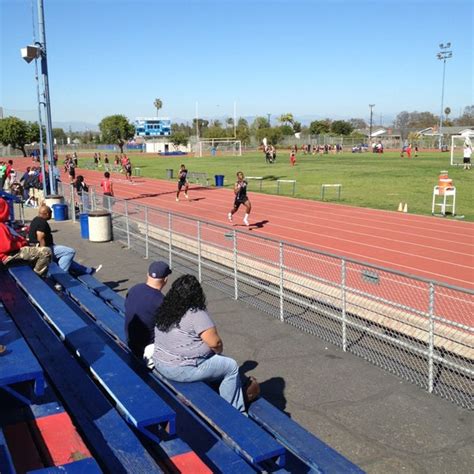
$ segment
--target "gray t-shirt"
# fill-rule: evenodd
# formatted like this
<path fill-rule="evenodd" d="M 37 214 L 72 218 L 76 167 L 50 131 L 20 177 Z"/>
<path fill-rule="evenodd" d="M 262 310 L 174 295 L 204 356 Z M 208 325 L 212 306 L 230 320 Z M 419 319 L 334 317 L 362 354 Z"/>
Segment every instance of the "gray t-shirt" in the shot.
<path fill-rule="evenodd" d="M 205 342 L 200 338 L 200 334 L 206 330 L 215 327 L 215 324 L 206 311 L 198 310 L 188 310 L 182 318 L 178 327 L 173 327 L 167 332 L 162 332 L 155 327 L 155 348 L 153 358 L 156 365 L 163 364 L 174 366 L 196 366 L 200 360 L 207 358 L 214 353 Z"/>

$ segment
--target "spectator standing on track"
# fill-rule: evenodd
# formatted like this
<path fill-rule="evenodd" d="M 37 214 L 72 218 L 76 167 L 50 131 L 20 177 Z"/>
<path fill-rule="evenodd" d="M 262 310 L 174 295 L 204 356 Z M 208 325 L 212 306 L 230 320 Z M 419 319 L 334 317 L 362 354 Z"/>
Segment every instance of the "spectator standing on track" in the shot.
<path fill-rule="evenodd" d="M 34 272 L 41 276 L 45 275 L 52 257 L 51 249 L 44 247 L 37 247 L 29 246 L 26 239 L 16 234 L 7 224 L 9 217 L 9 209 L 8 205 L 4 199 L 0 197 L 0 261 L 5 265 L 16 263 L 20 261 L 26 262 L 32 265 Z"/>
<path fill-rule="evenodd" d="M 85 274 L 93 274 L 97 272 L 101 269 L 102 265 L 99 265 L 97 268 L 84 266 L 74 261 L 76 251 L 72 248 L 54 243 L 51 229 L 48 223 L 52 215 L 51 209 L 44 204 L 39 207 L 38 214 L 31 222 L 29 232 L 29 242 L 34 245 L 51 249 L 54 260 L 62 270 L 78 275 Z"/>
<path fill-rule="evenodd" d="M 215 324 L 207 312 L 206 299 L 202 288 L 198 280 L 193 275 L 182 275 L 172 285 L 157 313 L 155 336 L 154 361 L 156 369 L 163 376 L 171 380 L 181 382 L 189 382 L 202 381 L 210 383 L 220 382 L 219 392 L 222 397 L 241 412 L 245 411 L 244 400 L 238 364 L 234 359 L 221 355 L 223 351 L 223 343 L 217 331 Z"/>
<path fill-rule="evenodd" d="M 156 316 L 164 298 L 162 291 L 168 280 L 168 276 L 172 273 L 168 265 L 162 261 L 155 261 L 150 264 L 148 271 L 146 283 L 140 283 L 134 286 L 128 291 L 125 302 L 125 331 L 127 344 L 133 354 L 139 359 L 143 359 L 149 368 L 154 368 L 153 358 L 155 334 L 155 326 Z"/>
<path fill-rule="evenodd" d="M 104 197 L 103 201 L 103 205 L 105 209 L 111 209 L 113 202 L 114 191 L 113 188 L 113 183 L 110 177 L 110 172 L 106 171 L 104 174 L 104 177 L 100 185 L 102 189 Z"/>

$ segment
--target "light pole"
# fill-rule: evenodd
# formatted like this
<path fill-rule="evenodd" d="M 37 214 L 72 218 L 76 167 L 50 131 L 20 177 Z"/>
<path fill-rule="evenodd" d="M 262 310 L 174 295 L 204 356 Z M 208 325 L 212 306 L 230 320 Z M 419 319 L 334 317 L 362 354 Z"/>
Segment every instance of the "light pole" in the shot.
<path fill-rule="evenodd" d="M 44 105 L 41 100 L 40 87 L 40 83 L 38 73 L 38 67 L 37 60 L 35 57 L 35 77 L 37 88 L 38 115 L 39 132 L 40 144 L 40 162 L 42 177 L 42 187 L 45 198 L 47 194 L 46 175 L 45 170 L 44 151 L 43 128 L 42 120 L 41 105 Z"/>
<path fill-rule="evenodd" d="M 29 63 L 34 59 L 41 58 L 41 72 L 43 80 L 43 97 L 44 101 L 39 104 L 44 105 L 46 118 L 46 137 L 48 154 L 50 190 L 52 195 L 55 195 L 57 191 L 56 186 L 56 181 L 54 177 L 54 156 L 51 111 L 47 62 L 45 26 L 43 0 L 38 0 L 38 17 L 40 40 L 41 41 L 21 49 L 21 54 L 24 60 Z"/>
<path fill-rule="evenodd" d="M 370 112 L 369 131 L 369 145 L 371 145 L 372 134 L 373 118 L 373 107 L 375 107 L 375 104 L 369 104 Z"/>
<path fill-rule="evenodd" d="M 447 51 L 451 46 L 451 42 L 447 42 L 449 43 L 443 44 L 444 43 L 439 44 L 440 51 L 437 54 L 436 58 L 443 61 L 442 91 L 441 94 L 440 125 L 439 123 L 439 150 L 442 151 L 443 145 L 443 134 L 442 130 L 443 120 L 443 110 L 444 98 L 445 76 L 446 60 L 452 57 L 452 51 Z"/>

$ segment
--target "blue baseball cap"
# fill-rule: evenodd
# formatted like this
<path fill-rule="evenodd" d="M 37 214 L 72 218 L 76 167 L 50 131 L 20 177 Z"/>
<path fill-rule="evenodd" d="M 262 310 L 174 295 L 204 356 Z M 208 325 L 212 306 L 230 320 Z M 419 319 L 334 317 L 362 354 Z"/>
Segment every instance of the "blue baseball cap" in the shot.
<path fill-rule="evenodd" d="M 162 261 L 155 261 L 150 264 L 148 271 L 148 275 L 153 278 L 158 279 L 162 279 L 166 277 L 170 274 L 172 273 L 172 272 L 168 264 Z"/>

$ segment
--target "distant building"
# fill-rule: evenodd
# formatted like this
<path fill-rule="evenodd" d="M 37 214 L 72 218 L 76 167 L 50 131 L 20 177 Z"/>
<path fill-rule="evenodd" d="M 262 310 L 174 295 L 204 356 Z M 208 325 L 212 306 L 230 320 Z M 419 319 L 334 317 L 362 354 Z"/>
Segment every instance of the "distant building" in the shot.
<path fill-rule="evenodd" d="M 149 118 L 139 117 L 134 121 L 135 131 L 135 135 L 141 137 L 156 137 L 171 136 L 171 120 L 167 118 Z"/>

